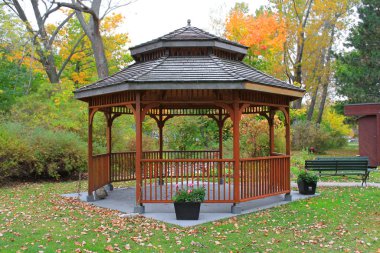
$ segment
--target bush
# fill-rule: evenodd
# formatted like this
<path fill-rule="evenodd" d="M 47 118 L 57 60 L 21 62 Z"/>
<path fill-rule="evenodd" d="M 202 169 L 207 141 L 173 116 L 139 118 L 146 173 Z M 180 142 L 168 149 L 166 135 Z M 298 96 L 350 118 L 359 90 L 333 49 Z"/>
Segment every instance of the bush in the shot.
<path fill-rule="evenodd" d="M 330 125 L 324 124 L 320 125 L 313 122 L 307 121 L 295 121 L 292 126 L 292 148 L 295 150 L 304 150 L 310 147 L 314 147 L 319 152 L 323 152 L 329 149 L 343 147 L 347 142 L 344 135 L 338 131 L 328 126 Z"/>
<path fill-rule="evenodd" d="M 301 182 L 302 181 L 308 183 L 308 184 L 313 183 L 317 183 L 318 179 L 318 176 L 313 173 L 309 172 L 305 170 L 302 170 L 299 174 L 297 178 L 297 182 Z"/>
<path fill-rule="evenodd" d="M 54 179 L 71 177 L 75 175 L 86 168 L 86 162 L 87 152 L 86 143 L 79 138 L 76 134 L 64 131 L 54 131 L 41 128 L 31 129 L 26 128 L 22 125 L 17 123 L 2 123 L 0 126 L 0 179 L 11 178 L 54 178 Z"/>

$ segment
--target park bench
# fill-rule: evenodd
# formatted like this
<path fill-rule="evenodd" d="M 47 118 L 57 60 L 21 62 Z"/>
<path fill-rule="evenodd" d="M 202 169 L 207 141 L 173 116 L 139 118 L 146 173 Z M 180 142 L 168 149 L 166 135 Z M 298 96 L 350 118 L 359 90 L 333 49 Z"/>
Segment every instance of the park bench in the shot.
<path fill-rule="evenodd" d="M 372 170 L 368 164 L 369 162 L 368 157 L 318 157 L 314 160 L 305 160 L 305 169 L 311 171 L 317 171 L 320 177 L 323 176 L 343 176 L 352 175 L 361 176 L 362 184 L 366 184 L 369 174 Z"/>

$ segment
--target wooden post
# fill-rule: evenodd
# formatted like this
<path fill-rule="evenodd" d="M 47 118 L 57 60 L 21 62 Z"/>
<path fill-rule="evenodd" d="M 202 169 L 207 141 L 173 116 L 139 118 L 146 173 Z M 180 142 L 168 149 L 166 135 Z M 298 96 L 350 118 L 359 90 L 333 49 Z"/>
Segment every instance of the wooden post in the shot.
<path fill-rule="evenodd" d="M 270 156 L 274 155 L 273 154 L 275 149 L 274 136 L 274 111 L 270 110 L 269 115 L 268 123 L 269 125 L 269 138 Z"/>
<path fill-rule="evenodd" d="M 108 183 L 110 184 L 111 182 L 111 169 L 112 163 L 111 159 L 112 149 L 112 114 L 110 113 L 105 113 L 107 122 L 106 135 L 107 146 L 108 166 L 107 170 L 108 172 Z M 113 187 L 110 185 L 111 190 L 112 190 Z"/>
<path fill-rule="evenodd" d="M 290 156 L 291 149 L 290 148 L 290 120 L 289 107 L 286 107 L 284 111 L 285 116 L 286 128 L 286 155 Z M 285 166 L 286 173 L 288 174 L 288 177 L 286 177 L 286 186 L 288 191 L 285 195 L 285 201 L 290 201 L 292 200 L 291 191 L 290 172 L 290 159 L 289 157 Z"/>
<path fill-rule="evenodd" d="M 159 158 L 162 159 L 163 159 L 163 130 L 164 124 L 162 116 L 162 108 L 160 108 L 159 111 L 159 121 L 157 123 L 159 130 Z"/>
<path fill-rule="evenodd" d="M 223 131 L 224 121 L 222 117 L 222 109 L 219 109 L 219 116 L 218 120 L 219 134 L 219 159 L 222 159 L 223 157 Z"/>
<path fill-rule="evenodd" d="M 219 130 L 219 159 L 222 159 L 223 157 L 223 130 L 224 122 L 222 113 L 222 109 L 220 107 L 219 112 L 219 117 L 217 122 Z M 218 165 L 218 172 L 219 184 L 224 184 L 223 175 L 223 166 L 222 162 L 219 162 Z"/>
<path fill-rule="evenodd" d="M 88 192 L 87 201 L 94 201 L 94 197 L 93 193 L 94 189 L 93 161 L 93 156 L 92 158 L 93 152 L 93 133 L 92 135 L 93 127 L 93 118 L 95 112 L 97 112 L 93 109 L 89 109 L 88 116 L 89 116 L 88 121 Z"/>
<path fill-rule="evenodd" d="M 162 108 L 160 108 L 159 111 L 159 119 L 157 122 L 157 123 L 159 130 L 159 158 L 162 159 L 163 159 L 163 131 L 164 123 L 162 115 Z M 162 162 L 160 162 L 159 165 L 159 176 L 160 174 L 159 181 L 159 185 L 164 185 L 163 174 L 163 169 Z"/>
<path fill-rule="evenodd" d="M 286 126 L 286 155 L 290 155 L 291 150 L 290 141 L 290 122 L 289 107 L 285 108 L 285 118 L 286 124 L 285 122 Z"/>
<path fill-rule="evenodd" d="M 136 203 L 135 210 L 133 210 L 137 213 L 143 213 L 144 211 L 141 200 L 142 194 L 141 195 L 142 177 L 141 163 L 142 155 L 142 118 L 141 97 L 141 93 L 137 91 L 136 98 L 135 116 L 136 130 L 136 157 L 135 161 L 136 179 Z"/>
<path fill-rule="evenodd" d="M 240 201 L 240 132 L 239 127 L 241 115 L 238 101 L 235 100 L 233 104 L 233 114 L 234 112 L 233 121 L 233 148 L 234 170 L 234 204 L 238 204 Z"/>

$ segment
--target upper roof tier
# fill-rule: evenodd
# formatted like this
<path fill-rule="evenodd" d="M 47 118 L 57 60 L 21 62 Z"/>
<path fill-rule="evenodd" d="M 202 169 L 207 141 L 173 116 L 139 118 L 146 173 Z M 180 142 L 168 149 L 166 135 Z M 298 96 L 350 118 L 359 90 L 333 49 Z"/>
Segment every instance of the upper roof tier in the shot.
<path fill-rule="evenodd" d="M 187 49 L 196 48 L 207 48 L 211 49 L 213 48 L 230 53 L 234 54 L 236 59 L 240 60 L 243 59 L 247 52 L 248 47 L 235 42 L 230 41 L 214 35 L 196 27 L 191 26 L 190 20 L 188 20 L 188 25 L 172 32 L 155 39 L 135 46 L 130 48 L 131 54 L 132 56 L 137 62 L 145 60 L 147 54 L 151 55 L 155 52 L 157 52 L 163 49 L 174 48 L 189 48 Z"/>
<path fill-rule="evenodd" d="M 89 85 L 79 88 L 74 92 L 77 99 L 85 99 L 90 97 L 133 90 L 200 90 L 204 89 L 221 90 L 253 90 L 270 93 L 286 95 L 295 98 L 303 96 L 304 90 L 259 71 L 242 62 L 247 50 L 245 46 L 216 36 L 191 26 L 189 21 L 188 26 L 181 28 L 159 38 L 131 48 L 132 54 L 136 62 L 113 75 Z"/>

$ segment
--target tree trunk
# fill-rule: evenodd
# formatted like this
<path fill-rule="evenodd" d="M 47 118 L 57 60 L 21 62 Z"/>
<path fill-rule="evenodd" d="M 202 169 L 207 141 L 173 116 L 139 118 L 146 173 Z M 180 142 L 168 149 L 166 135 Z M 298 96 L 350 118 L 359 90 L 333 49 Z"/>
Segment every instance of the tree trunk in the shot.
<path fill-rule="evenodd" d="M 301 25 L 301 30 L 298 38 L 297 45 L 297 50 L 295 63 L 293 67 L 294 71 L 294 83 L 298 85 L 302 88 L 302 68 L 303 54 L 305 42 L 305 32 L 304 32 L 310 12 L 313 1 L 314 0 L 310 0 L 307 7 L 306 12 L 303 18 L 299 20 Z M 293 109 L 300 109 L 302 106 L 302 97 L 293 102 Z"/>
<path fill-rule="evenodd" d="M 312 97 L 310 105 L 308 111 L 307 116 L 307 120 L 310 121 L 312 120 L 312 118 L 314 111 L 315 106 L 318 92 L 319 88 L 319 84 L 318 82 L 317 86 L 314 91 Z"/>
<path fill-rule="evenodd" d="M 312 116 L 313 116 L 317 98 L 319 87 L 322 81 L 322 71 L 324 67 L 326 54 L 326 49 L 322 49 L 321 57 L 319 63 L 320 64 L 316 66 L 314 73 L 319 73 L 317 79 L 317 86 L 314 91 L 311 102 L 308 112 L 307 116 L 307 120 L 310 121 L 312 120 Z"/>
<path fill-rule="evenodd" d="M 319 109 L 317 120 L 316 122 L 319 124 L 322 122 L 322 118 L 324 110 L 324 108 L 327 96 L 328 87 L 328 83 L 325 83 L 323 86 L 322 96 L 320 104 Z"/>
<path fill-rule="evenodd" d="M 105 55 L 105 51 L 104 46 L 100 32 L 100 23 L 101 19 L 99 18 L 100 8 L 102 0 L 93 0 L 90 8 L 79 5 L 75 0 L 72 0 L 72 4 L 62 3 L 58 3 L 62 6 L 74 9 L 77 17 L 85 33 L 90 40 L 96 64 L 97 72 L 100 79 L 106 78 L 109 74 L 108 69 L 108 63 L 107 59 Z M 88 23 L 86 22 L 82 12 L 90 13 L 90 19 Z"/>
<path fill-rule="evenodd" d="M 43 64 L 44 66 L 45 71 L 47 74 L 48 78 L 51 84 L 52 83 L 59 83 L 59 78 L 55 64 L 54 59 L 54 57 L 50 51 L 46 62 L 47 63 Z"/>
<path fill-rule="evenodd" d="M 335 25 L 332 25 L 331 31 L 330 40 L 329 46 L 326 59 L 326 69 L 327 67 L 326 75 L 323 82 L 322 86 L 323 86 L 322 96 L 319 108 L 318 116 L 317 118 L 317 122 L 319 125 L 322 121 L 322 118 L 324 110 L 327 97 L 328 88 L 330 80 L 330 73 L 331 64 L 330 66 L 331 60 L 332 48 L 334 40 L 335 30 Z"/>
<path fill-rule="evenodd" d="M 100 79 L 106 78 L 109 74 L 108 69 L 108 63 L 105 54 L 104 45 L 99 30 L 97 31 L 93 31 L 93 33 L 90 39 L 93 52 L 96 64 L 97 72 Z"/>

